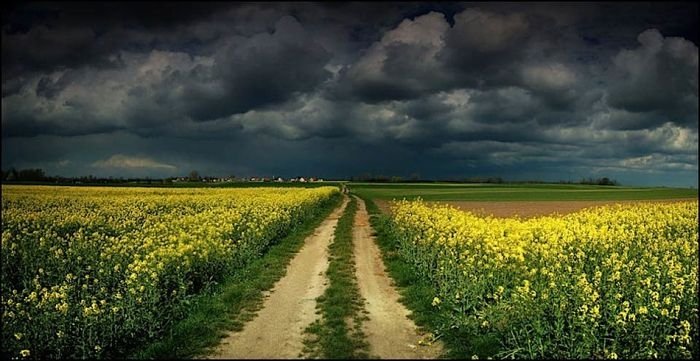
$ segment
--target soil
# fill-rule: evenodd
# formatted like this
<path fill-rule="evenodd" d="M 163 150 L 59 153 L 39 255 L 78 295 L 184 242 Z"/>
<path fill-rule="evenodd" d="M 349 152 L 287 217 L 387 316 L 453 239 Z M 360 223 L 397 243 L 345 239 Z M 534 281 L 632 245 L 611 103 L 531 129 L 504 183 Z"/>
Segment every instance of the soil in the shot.
<path fill-rule="evenodd" d="M 503 218 L 517 216 L 524 218 L 558 214 L 561 215 L 572 213 L 580 210 L 586 208 L 619 203 L 624 204 L 643 202 L 658 202 L 699 201 L 695 198 L 687 199 L 651 200 L 598 201 L 509 201 L 491 202 L 469 201 L 451 201 L 427 202 L 428 203 L 444 203 L 465 211 L 469 211 L 482 216 L 490 215 Z M 379 200 L 375 200 L 375 202 L 382 212 L 386 214 L 390 212 L 391 201 Z"/>
<path fill-rule="evenodd" d="M 278 359 L 299 358 L 303 349 L 304 329 L 319 317 L 315 312 L 316 298 L 323 294 L 327 285 L 325 274 L 328 264 L 328 246 L 333 239 L 335 227 L 349 200 L 346 196 L 341 206 L 334 210 L 305 242 L 298 254 L 291 261 L 287 269 L 286 275 L 277 282 L 264 301 L 262 308 L 252 320 L 246 324 L 241 332 L 234 332 L 225 337 L 209 357 L 217 359 Z"/>
<path fill-rule="evenodd" d="M 419 341 L 429 341 L 429 336 L 419 331 L 415 324 L 409 317 L 410 313 L 403 304 L 399 303 L 399 296 L 385 270 L 379 249 L 375 242 L 369 222 L 369 217 L 363 200 L 357 198 L 358 207 L 354 222 L 353 235 L 354 251 L 356 266 L 356 274 L 361 296 L 365 299 L 365 306 L 369 319 L 363 322 L 363 329 L 370 347 L 370 355 L 375 358 L 406 359 L 435 359 L 442 353 L 442 346 L 440 342 L 436 342 L 431 345 L 419 345 Z"/>

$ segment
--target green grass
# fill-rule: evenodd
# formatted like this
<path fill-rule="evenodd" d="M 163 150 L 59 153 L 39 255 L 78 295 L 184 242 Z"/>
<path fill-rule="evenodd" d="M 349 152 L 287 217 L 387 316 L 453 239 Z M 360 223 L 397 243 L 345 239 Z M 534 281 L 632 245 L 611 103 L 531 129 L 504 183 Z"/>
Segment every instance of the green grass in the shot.
<path fill-rule="evenodd" d="M 347 183 L 348 188 L 352 191 L 367 198 L 384 200 L 415 199 L 419 197 L 427 201 L 562 201 L 585 200 L 637 200 L 660 199 L 698 198 L 698 189 L 680 188 L 667 188 L 657 187 L 653 188 L 635 187 L 556 184 L 453 184 L 449 183 L 441 184 L 389 184 Z"/>
<path fill-rule="evenodd" d="M 171 327 L 157 341 L 142 345 L 135 345 L 132 350 L 121 355 L 114 355 L 120 358 L 125 357 L 143 359 L 183 359 L 205 354 L 208 348 L 216 346 L 228 331 L 241 330 L 245 322 L 251 320 L 262 304 L 263 297 L 262 292 L 270 289 L 283 276 L 290 261 L 303 245 L 305 240 L 340 202 L 341 198 L 339 194 L 325 205 L 314 218 L 297 227 L 281 240 L 270 247 L 262 257 L 254 259 L 222 282 L 219 286 L 204 294 L 194 297 L 181 313 L 186 316 Z"/>
<path fill-rule="evenodd" d="M 435 296 L 434 289 L 426 280 L 418 276 L 411 265 L 403 260 L 397 253 L 398 246 L 391 235 L 389 218 L 383 214 L 372 200 L 366 196 L 360 195 L 366 203 L 371 225 L 376 233 L 377 243 L 381 251 L 384 263 L 401 296 L 400 300 L 412 313 L 412 318 L 416 325 L 431 332 L 442 341 L 445 347 L 442 357 L 464 359 L 477 355 L 481 358 L 492 356 L 498 352 L 500 346 L 493 334 L 485 334 L 477 329 L 453 328 L 449 326 L 453 324 L 449 318 L 449 312 L 441 312 L 439 308 L 431 305 L 432 301 Z"/>
<path fill-rule="evenodd" d="M 357 209 L 357 202 L 353 197 L 339 220 L 336 228 L 333 241 L 329 247 L 329 266 L 326 272 L 329 284 L 323 295 L 317 299 L 317 310 L 321 314 L 321 318 L 310 325 L 306 330 L 310 337 L 305 340 L 305 353 L 312 358 L 345 359 L 368 358 L 368 347 L 362 328 L 362 321 L 367 317 L 363 315 L 364 307 L 364 301 L 360 295 L 355 276 L 355 268 L 352 233 L 354 217 Z"/>

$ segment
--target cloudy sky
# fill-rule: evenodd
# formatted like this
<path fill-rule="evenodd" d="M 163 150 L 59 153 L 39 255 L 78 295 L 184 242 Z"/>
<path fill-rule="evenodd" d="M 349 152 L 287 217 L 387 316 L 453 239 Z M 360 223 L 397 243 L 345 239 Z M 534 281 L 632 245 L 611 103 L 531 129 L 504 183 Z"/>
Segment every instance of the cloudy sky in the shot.
<path fill-rule="evenodd" d="M 50 175 L 146 176 L 157 177 L 185 175 L 194 169 L 205 175 L 311 175 L 342 178 L 366 173 L 431 178 L 498 176 L 508 179 L 578 180 L 582 177 L 610 176 L 627 185 L 698 186 L 698 5 L 687 3 L 548 4 L 528 3 L 215 3 L 26 3 L 5 8 L 2 14 L 2 168 L 41 167 Z"/>

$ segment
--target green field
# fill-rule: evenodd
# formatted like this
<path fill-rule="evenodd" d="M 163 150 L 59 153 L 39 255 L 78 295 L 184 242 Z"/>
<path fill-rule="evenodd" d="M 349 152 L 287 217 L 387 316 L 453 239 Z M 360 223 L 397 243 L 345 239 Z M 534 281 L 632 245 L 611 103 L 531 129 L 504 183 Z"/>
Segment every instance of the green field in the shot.
<path fill-rule="evenodd" d="M 569 184 L 467 184 L 445 183 L 399 183 L 393 184 L 359 183 L 347 183 L 348 188 L 352 191 L 368 198 L 385 200 L 421 198 L 428 201 L 564 201 L 587 200 L 640 200 L 694 198 L 698 198 L 698 189 L 685 188 L 643 187 L 605 186 Z"/>

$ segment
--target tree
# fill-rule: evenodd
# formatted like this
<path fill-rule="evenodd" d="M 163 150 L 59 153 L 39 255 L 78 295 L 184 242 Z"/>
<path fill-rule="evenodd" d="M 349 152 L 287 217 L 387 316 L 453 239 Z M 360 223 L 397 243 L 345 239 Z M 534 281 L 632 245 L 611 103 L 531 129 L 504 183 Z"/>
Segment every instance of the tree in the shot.
<path fill-rule="evenodd" d="M 36 169 L 24 169 L 20 170 L 17 174 L 17 180 L 28 181 L 40 181 L 44 180 L 45 176 L 45 174 L 43 170 L 38 168 Z"/>
<path fill-rule="evenodd" d="M 616 180 L 608 178 L 609 177 L 603 177 L 603 178 L 598 180 L 597 183 L 600 185 L 612 185 L 610 186 L 618 185 L 618 183 Z"/>
<path fill-rule="evenodd" d="M 15 168 L 13 167 L 11 168 L 10 168 L 4 178 L 4 180 L 12 181 L 17 180 L 18 174 Z"/>
<path fill-rule="evenodd" d="M 189 180 L 192 181 L 199 181 L 200 179 L 199 173 L 195 170 L 194 170 L 189 173 Z"/>

